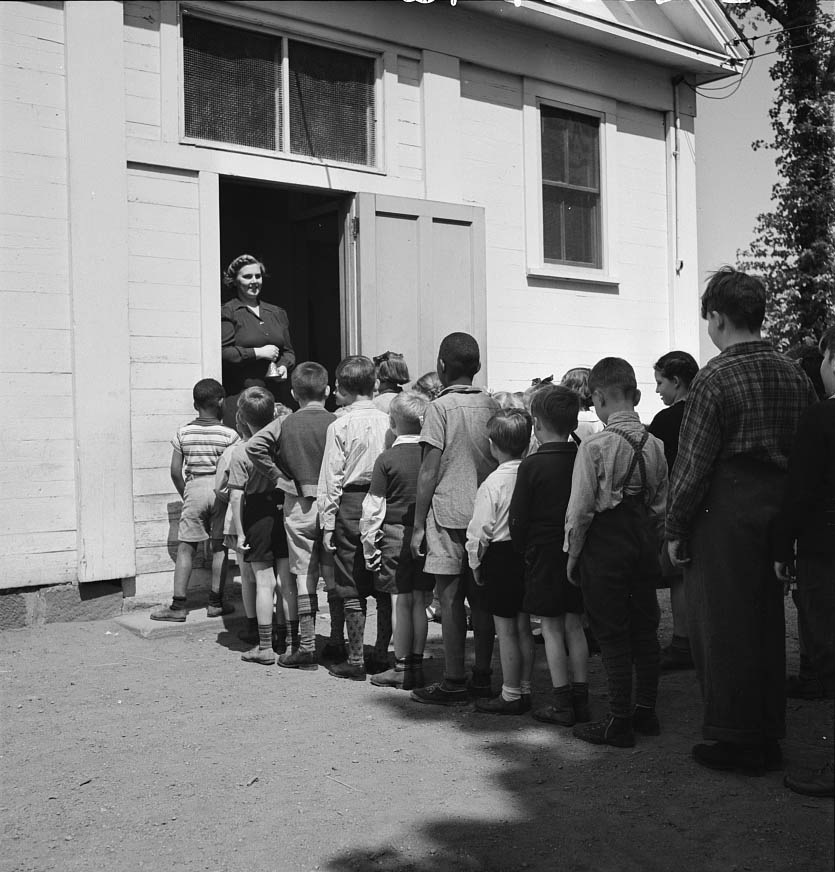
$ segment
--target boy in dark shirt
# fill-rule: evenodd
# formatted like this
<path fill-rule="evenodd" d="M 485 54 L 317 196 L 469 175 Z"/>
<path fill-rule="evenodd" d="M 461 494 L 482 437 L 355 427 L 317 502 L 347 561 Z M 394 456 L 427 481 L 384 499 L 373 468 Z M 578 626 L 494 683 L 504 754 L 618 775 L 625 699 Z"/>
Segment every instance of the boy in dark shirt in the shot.
<path fill-rule="evenodd" d="M 371 677 L 371 684 L 382 687 L 394 687 L 408 690 L 423 686 L 422 660 L 428 630 L 423 592 L 433 590 L 434 578 L 423 571 L 423 561 L 412 558 L 410 545 L 414 521 L 417 480 L 421 462 L 420 430 L 429 400 L 417 394 L 405 391 L 396 395 L 389 406 L 391 428 L 396 437 L 392 446 L 378 457 L 373 470 L 370 489 L 363 502 L 360 533 L 367 568 L 376 572 L 375 587 L 393 598 L 395 666 Z"/>
<path fill-rule="evenodd" d="M 568 581 L 566 570 L 567 557 L 563 550 L 565 516 L 571 490 L 571 480 L 577 449 L 569 435 L 576 430 L 580 404 L 578 394 L 567 387 L 548 385 L 534 393 L 531 406 L 534 435 L 541 447 L 521 462 L 510 508 L 510 532 L 514 547 L 525 557 L 525 594 L 522 611 L 540 616 L 546 655 L 553 686 L 553 702 L 532 715 L 538 720 L 563 726 L 589 721 L 587 670 L 588 647 L 582 623 L 583 603 L 579 589 Z M 569 684 L 569 660 L 573 681 Z"/>
<path fill-rule="evenodd" d="M 304 362 L 294 369 L 291 380 L 293 396 L 300 405 L 299 410 L 278 423 L 269 425 L 254 435 L 247 445 L 247 452 L 255 468 L 284 492 L 284 521 L 290 562 L 289 571 L 294 577 L 295 603 L 290 596 L 288 619 L 291 625 L 291 641 L 289 649 L 279 655 L 278 665 L 290 668 L 313 666 L 317 663 L 315 644 L 315 617 L 317 609 L 317 587 L 320 571 L 332 574 L 333 558 L 324 549 L 316 499 L 319 474 L 323 458 L 327 428 L 336 417 L 325 409 L 324 403 L 329 393 L 327 369 L 315 362 Z M 297 613 L 299 640 L 297 650 L 292 647 L 293 610 Z"/>

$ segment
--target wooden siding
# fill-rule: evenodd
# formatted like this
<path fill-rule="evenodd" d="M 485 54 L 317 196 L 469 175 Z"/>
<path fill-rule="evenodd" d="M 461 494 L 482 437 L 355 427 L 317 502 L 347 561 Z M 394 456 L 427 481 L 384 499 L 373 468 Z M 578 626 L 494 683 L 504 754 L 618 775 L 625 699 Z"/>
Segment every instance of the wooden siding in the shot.
<path fill-rule="evenodd" d="M 605 146 L 614 153 L 615 178 L 609 178 L 610 226 L 619 282 L 617 293 L 581 289 L 559 279 L 527 279 L 525 241 L 525 184 L 523 160 L 522 78 L 475 65 L 461 64 L 461 110 L 464 200 L 486 207 L 487 253 L 488 334 L 491 358 L 490 387 L 522 390 L 533 377 L 558 376 L 573 366 L 590 365 L 605 355 L 623 356 L 634 364 L 645 398 L 641 411 L 645 416 L 660 407 L 655 401 L 652 362 L 668 349 L 668 243 L 665 138 L 662 113 L 618 103 L 614 136 Z"/>
<path fill-rule="evenodd" d="M 177 428 L 194 416 L 190 388 L 203 375 L 201 364 L 201 332 L 199 202 L 197 174 L 161 170 L 133 165 L 128 170 L 128 198 L 129 300 L 131 371 L 131 413 L 137 577 L 172 570 L 181 502 L 170 480 L 171 439 Z"/>
<path fill-rule="evenodd" d="M 399 56 L 397 63 L 397 78 L 396 101 L 397 113 L 395 133 L 397 144 L 397 170 L 400 178 L 421 181 L 423 177 L 423 133 L 421 119 L 420 63 L 415 59 Z"/>
<path fill-rule="evenodd" d="M 126 122 L 126 134 L 130 137 L 158 142 L 161 138 L 160 18 L 161 13 L 159 0 L 125 0 L 124 5 L 125 98 Z"/>
<path fill-rule="evenodd" d="M 77 525 L 74 456 L 67 202 L 67 139 L 65 101 L 63 3 L 6 2 L 0 5 L 0 292 L 0 321 L 4 326 L 4 340 L 0 347 L 0 417 L 4 422 L 3 456 L 0 462 L 0 512 L 4 518 L 0 540 L 0 589 L 72 581 L 76 578 Z"/>

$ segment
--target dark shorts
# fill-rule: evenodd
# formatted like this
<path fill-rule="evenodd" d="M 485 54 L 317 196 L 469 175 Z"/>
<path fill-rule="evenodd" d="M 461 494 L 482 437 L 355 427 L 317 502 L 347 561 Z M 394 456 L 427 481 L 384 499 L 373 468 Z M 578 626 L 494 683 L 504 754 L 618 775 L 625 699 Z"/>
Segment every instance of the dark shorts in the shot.
<path fill-rule="evenodd" d="M 432 591 L 435 583 L 434 576 L 424 571 L 424 559 L 415 560 L 411 553 L 410 546 L 413 527 L 400 524 L 388 524 L 384 523 L 382 527 L 383 536 L 380 543 L 381 557 L 381 566 L 375 581 L 375 587 L 380 591 L 392 594 L 404 594 L 416 591 Z"/>
<path fill-rule="evenodd" d="M 505 618 L 512 618 L 522 612 L 525 589 L 524 573 L 525 569 L 523 557 L 515 551 L 511 541 L 490 543 L 484 554 L 481 566 L 481 577 L 486 595 L 486 608 L 492 615 Z"/>
<path fill-rule="evenodd" d="M 335 568 L 335 594 L 342 599 L 366 598 L 374 593 L 374 573 L 366 568 L 362 546 L 360 540 L 359 523 L 362 512 L 362 504 L 368 489 L 347 487 L 342 494 L 335 522 L 333 541 L 336 551 L 334 556 Z"/>
<path fill-rule="evenodd" d="M 562 543 L 555 542 L 551 544 L 532 545 L 527 548 L 524 555 L 525 567 L 525 593 L 522 610 L 526 613 L 544 617 L 559 617 L 569 613 L 581 614 L 584 610 L 581 589 L 568 581 L 566 570 L 567 555 L 562 548 Z"/>
<path fill-rule="evenodd" d="M 249 548 L 244 553 L 244 562 L 273 563 L 279 559 L 288 558 L 288 549 L 283 516 L 283 492 L 276 490 L 268 494 L 245 494 L 242 511 L 242 521 L 245 540 Z"/>

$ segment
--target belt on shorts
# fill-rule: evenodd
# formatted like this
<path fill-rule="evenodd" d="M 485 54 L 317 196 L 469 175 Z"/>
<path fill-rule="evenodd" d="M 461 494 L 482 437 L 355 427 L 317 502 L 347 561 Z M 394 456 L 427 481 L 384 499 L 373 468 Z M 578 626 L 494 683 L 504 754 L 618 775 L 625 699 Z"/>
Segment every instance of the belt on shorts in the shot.
<path fill-rule="evenodd" d="M 370 484 L 351 484 L 343 487 L 343 493 L 367 493 L 370 488 Z"/>

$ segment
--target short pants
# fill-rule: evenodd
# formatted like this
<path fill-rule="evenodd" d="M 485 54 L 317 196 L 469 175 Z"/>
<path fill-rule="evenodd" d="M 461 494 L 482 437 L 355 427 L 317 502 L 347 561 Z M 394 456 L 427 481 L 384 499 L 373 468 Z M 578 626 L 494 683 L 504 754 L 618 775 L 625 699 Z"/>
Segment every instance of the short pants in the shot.
<path fill-rule="evenodd" d="M 268 493 L 245 494 L 242 511 L 242 522 L 244 530 L 244 539 L 248 547 L 244 554 L 244 560 L 248 563 L 256 562 L 274 564 L 276 560 L 288 557 L 287 541 L 284 528 L 283 507 L 283 494 L 279 489 Z"/>
<path fill-rule="evenodd" d="M 440 526 L 437 522 L 433 511 L 431 508 L 426 518 L 425 529 L 425 548 L 426 558 L 424 570 L 434 575 L 461 575 L 467 570 L 466 549 L 466 529 L 448 528 Z"/>
<path fill-rule="evenodd" d="M 206 475 L 192 478 L 186 482 L 180 519 L 178 529 L 178 538 L 180 542 L 199 543 L 213 538 L 222 539 L 222 516 L 219 511 L 226 506 L 216 500 L 213 475 Z M 215 535 L 218 517 L 220 517 L 220 532 Z"/>
<path fill-rule="evenodd" d="M 524 556 L 525 570 L 525 592 L 522 611 L 543 617 L 559 617 L 568 613 L 581 614 L 584 610 L 580 588 L 570 583 L 567 577 L 567 555 L 563 550 L 561 541 L 547 544 L 531 545 L 526 548 Z"/>
<path fill-rule="evenodd" d="M 290 564 L 289 571 L 298 577 L 311 576 L 318 580 L 321 561 L 331 561 L 330 555 L 325 553 L 323 547 L 323 532 L 320 526 L 316 497 L 302 497 L 286 494 L 284 500 L 284 520 Z"/>
<path fill-rule="evenodd" d="M 390 524 L 384 523 L 382 527 L 383 535 L 379 545 L 381 553 L 381 566 L 375 581 L 375 588 L 380 591 L 392 594 L 404 594 L 416 591 L 432 591 L 435 583 L 434 576 L 424 571 L 424 559 L 415 560 L 411 553 L 412 527 L 401 524 Z"/>
<path fill-rule="evenodd" d="M 490 543 L 483 556 L 481 566 L 481 579 L 486 596 L 487 608 L 492 615 L 504 618 L 515 618 L 522 610 L 525 589 L 524 570 L 524 558 L 514 550 L 512 542 L 508 541 Z"/>

